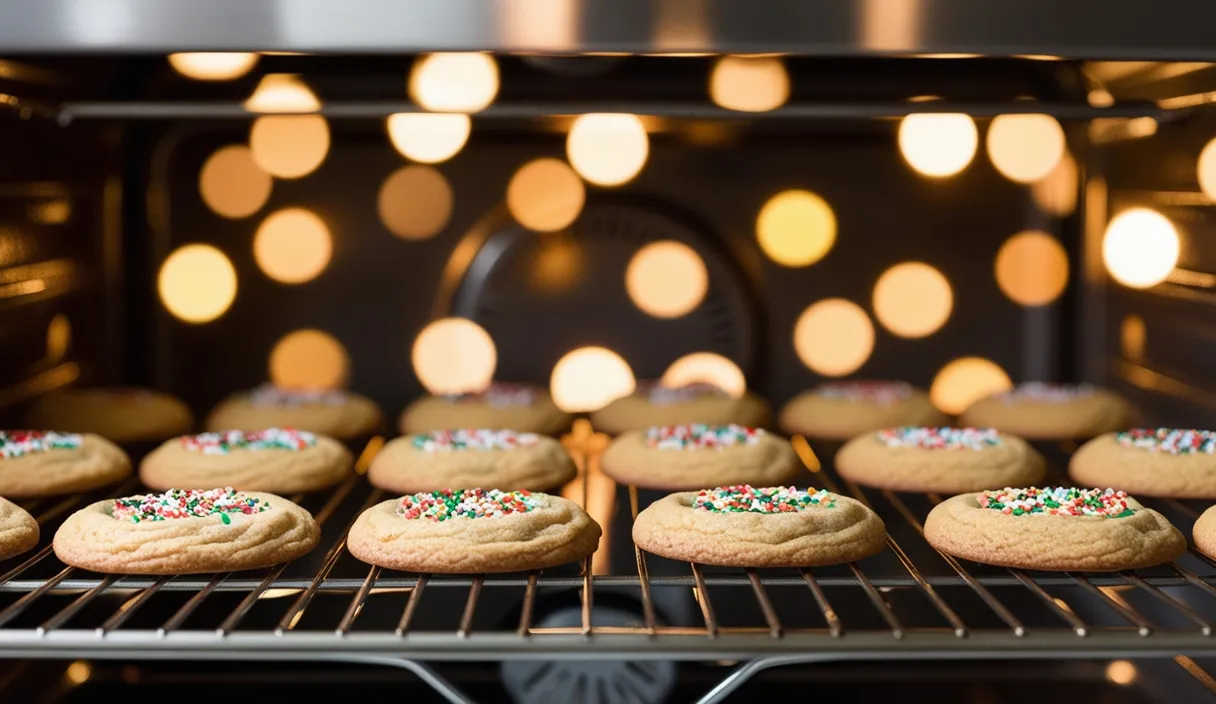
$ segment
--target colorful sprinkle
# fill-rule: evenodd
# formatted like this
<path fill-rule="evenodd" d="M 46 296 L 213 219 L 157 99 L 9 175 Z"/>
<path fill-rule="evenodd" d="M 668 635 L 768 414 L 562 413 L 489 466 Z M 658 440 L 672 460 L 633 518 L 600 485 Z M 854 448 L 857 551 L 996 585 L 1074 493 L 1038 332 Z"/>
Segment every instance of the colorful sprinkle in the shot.
<path fill-rule="evenodd" d="M 730 395 L 715 385 L 703 382 L 697 382 L 675 387 L 664 386 L 660 383 L 651 385 L 643 389 L 650 403 L 657 405 L 667 405 L 692 401 L 700 398 L 711 397 L 726 398 Z"/>
<path fill-rule="evenodd" d="M 647 445 L 651 448 L 663 450 L 718 449 L 739 445 L 755 445 L 765 433 L 765 430 L 737 425 L 685 424 L 685 425 L 649 427 L 646 436 Z"/>
<path fill-rule="evenodd" d="M 71 434 L 48 431 L 22 430 L 20 431 L 0 431 L 0 458 L 11 458 L 58 449 L 77 449 L 81 447 L 83 439 L 80 434 Z"/>
<path fill-rule="evenodd" d="M 163 493 L 139 495 L 116 499 L 112 507 L 112 514 L 115 519 L 136 523 L 186 518 L 204 518 L 218 514 L 225 525 L 231 523 L 230 514 L 251 515 L 269 510 L 271 506 L 261 499 L 255 498 L 229 488 L 204 490 L 191 490 L 171 489 Z"/>
<path fill-rule="evenodd" d="M 1056 384 L 1041 382 L 1028 382 L 1019 385 L 1012 389 L 1001 393 L 997 397 L 1008 403 L 1023 401 L 1054 403 L 1065 403 L 1092 396 L 1096 388 L 1089 384 L 1072 385 L 1068 384 Z"/>
<path fill-rule="evenodd" d="M 538 390 L 532 385 L 495 382 L 485 389 L 477 392 L 470 392 L 444 395 L 443 398 L 449 401 L 458 403 L 465 402 L 483 402 L 496 407 L 515 407 L 532 405 L 538 397 Z"/>
<path fill-rule="evenodd" d="M 219 455 L 227 454 L 232 450 L 238 449 L 255 451 L 266 450 L 298 450 L 315 446 L 316 442 L 316 434 L 290 429 L 269 428 L 264 430 L 250 432 L 238 431 L 210 432 L 192 436 L 184 436 L 180 438 L 181 445 L 187 450 L 206 454 Z"/>
<path fill-rule="evenodd" d="M 1135 510 L 1128 505 L 1128 495 L 1123 491 L 1058 487 L 1050 488 L 1039 488 L 1031 487 L 1018 489 L 1010 488 L 992 491 L 984 491 L 977 495 L 977 500 L 981 508 L 1001 511 L 1005 514 L 1018 516 L 1027 515 L 1083 516 L 1118 518 L 1134 515 Z"/>
<path fill-rule="evenodd" d="M 805 491 L 790 487 L 753 488 L 749 485 L 735 485 L 700 491 L 693 500 L 693 508 L 716 513 L 759 513 L 770 514 L 799 512 L 813 507 L 824 508 L 835 508 L 835 497 L 825 490 Z"/>
<path fill-rule="evenodd" d="M 468 489 L 459 491 L 446 490 L 403 496 L 395 513 L 407 519 L 427 519 L 438 522 L 458 518 L 488 518 L 499 517 L 514 513 L 526 513 L 538 507 L 539 503 L 532 493 L 525 490 L 504 492 L 499 490 Z"/>
<path fill-rule="evenodd" d="M 912 427 L 901 427 L 881 430 L 877 436 L 878 440 L 889 447 L 912 447 L 926 449 L 962 449 L 979 450 L 1002 444 L 998 432 L 990 428 Z"/>
<path fill-rule="evenodd" d="M 456 429 L 417 434 L 411 437 L 412 446 L 421 451 L 431 453 L 443 451 L 482 450 L 505 450 L 534 445 L 539 441 L 539 436 L 533 433 L 521 433 L 511 430 L 469 429 Z"/>
<path fill-rule="evenodd" d="M 259 407 L 290 408 L 318 405 L 340 405 L 346 401 L 347 395 L 343 392 L 335 390 L 303 389 L 286 389 L 267 383 L 259 386 L 247 394 L 246 399 L 251 405 Z"/>
<path fill-rule="evenodd" d="M 910 384 L 903 382 L 871 381 L 846 381 L 823 384 L 815 390 L 816 395 L 826 398 L 844 400 L 854 402 L 863 402 L 881 405 L 889 405 L 906 399 L 911 396 L 913 388 Z"/>
<path fill-rule="evenodd" d="M 1126 447 L 1134 447 L 1156 452 L 1165 452 L 1173 455 L 1202 453 L 1207 454 L 1216 454 L 1216 432 L 1204 430 L 1159 428 L 1154 429 L 1144 428 L 1137 428 L 1116 434 L 1116 441 Z"/>

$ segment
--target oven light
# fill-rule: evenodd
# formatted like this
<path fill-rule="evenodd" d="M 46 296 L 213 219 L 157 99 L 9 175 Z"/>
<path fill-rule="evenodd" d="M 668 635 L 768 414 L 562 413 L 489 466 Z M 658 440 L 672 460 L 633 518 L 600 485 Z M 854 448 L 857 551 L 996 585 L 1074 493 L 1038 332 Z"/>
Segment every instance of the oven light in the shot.
<path fill-rule="evenodd" d="M 569 162 L 582 178 L 593 184 L 601 186 L 620 186 L 635 178 L 645 164 L 649 153 L 649 138 L 642 121 L 637 115 L 627 114 L 592 113 L 583 115 L 574 121 L 567 138 L 567 154 Z"/>
<path fill-rule="evenodd" d="M 919 113 L 906 116 L 901 120 L 898 135 L 898 143 L 902 156 L 913 169 L 926 176 L 938 178 L 954 175 L 966 168 L 973 159 L 978 147 L 978 133 L 973 119 L 969 115 L 958 113 Z"/>
<path fill-rule="evenodd" d="M 715 63 L 710 79 L 709 90 L 711 98 L 715 104 L 726 109 L 747 112 L 762 112 L 774 110 L 787 102 L 790 91 L 790 78 L 782 60 L 775 57 L 724 56 Z"/>
<path fill-rule="evenodd" d="M 432 164 L 446 161 L 459 153 L 466 143 L 471 131 L 471 120 L 468 115 L 457 113 L 400 113 L 389 116 L 386 124 L 391 143 L 402 156 L 416 162 Z"/>
<path fill-rule="evenodd" d="M 1005 114 L 993 119 L 987 135 L 987 146 L 990 159 L 999 172 L 1011 180 L 1020 183 L 1032 183 L 1048 176 L 1063 158 L 1066 145 L 1063 129 L 1054 117 L 1042 114 Z"/>
<path fill-rule="evenodd" d="M 440 53 L 423 56 L 413 66 L 408 81 L 408 91 L 411 98 L 425 109 L 436 112 L 463 113 L 477 112 L 489 106 L 493 101 L 499 89 L 499 72 L 494 57 L 489 54 L 469 52 L 465 53 Z"/>
<path fill-rule="evenodd" d="M 224 81 L 233 80 L 245 75 L 254 67 L 259 58 L 258 54 L 252 53 L 224 52 L 204 52 L 202 53 L 177 53 L 169 55 L 168 60 L 171 66 L 184 77 L 201 81 Z"/>
<path fill-rule="evenodd" d="M 1103 258 L 1109 273 L 1119 283 L 1132 288 L 1148 288 L 1165 280 L 1174 269 L 1180 255 L 1180 242 L 1178 233 L 1171 221 L 1156 211 L 1146 208 L 1134 208 L 1118 214 L 1108 225 L 1103 240 Z"/>
<path fill-rule="evenodd" d="M 1109 663 L 1105 673 L 1106 679 L 1115 684 L 1125 686 L 1133 684 L 1138 677 L 1138 670 L 1134 664 L 1125 660 L 1116 660 Z"/>

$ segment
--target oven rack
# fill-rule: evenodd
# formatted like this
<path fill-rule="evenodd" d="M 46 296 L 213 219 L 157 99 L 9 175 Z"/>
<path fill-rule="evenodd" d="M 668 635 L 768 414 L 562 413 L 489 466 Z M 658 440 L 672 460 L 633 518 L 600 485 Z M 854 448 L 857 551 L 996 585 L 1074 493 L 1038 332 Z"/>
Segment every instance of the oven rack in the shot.
<path fill-rule="evenodd" d="M 34 553 L 0 564 L 0 658 L 163 659 L 360 662 L 409 668 L 452 701 L 467 701 L 423 661 L 643 660 L 738 661 L 742 663 L 702 701 L 719 701 L 757 671 L 781 665 L 839 660 L 1176 657 L 1216 655 L 1216 562 L 1192 550 L 1173 564 L 1149 570 L 1109 574 L 1049 574 L 987 567 L 944 556 L 930 548 L 919 533 L 926 511 L 942 498 L 865 489 L 843 481 L 819 462 L 804 438 L 791 440 L 812 475 L 809 483 L 868 502 L 888 523 L 888 549 L 883 555 L 841 567 L 798 570 L 730 570 L 675 563 L 642 552 L 626 540 L 631 523 L 646 495 L 632 486 L 619 488 L 621 504 L 604 526 L 607 539 L 600 547 L 620 558 L 609 569 L 587 562 L 541 573 L 485 576 L 410 575 L 366 567 L 345 552 L 345 534 L 360 510 L 385 497 L 359 474 L 328 494 L 291 497 L 307 506 L 323 525 L 322 543 L 310 557 L 255 573 L 154 578 L 102 576 L 67 567 L 55 560 L 49 541 L 62 518 L 94 499 L 135 491 L 135 481 L 96 494 L 27 503 L 43 529 L 42 545 Z M 1145 501 L 1171 518 L 1186 535 L 1203 507 L 1191 501 Z M 584 506 L 591 486 L 603 486 L 596 452 L 576 453 Z M 668 624 L 658 592 L 674 593 L 690 606 L 693 620 Z M 478 618 L 505 600 L 517 608 L 487 628 Z M 366 446 L 358 465 L 362 471 L 382 442 L 378 437 Z M 606 599 L 618 613 L 605 622 L 600 599 Z M 559 626 L 543 621 L 546 612 L 566 615 Z"/>

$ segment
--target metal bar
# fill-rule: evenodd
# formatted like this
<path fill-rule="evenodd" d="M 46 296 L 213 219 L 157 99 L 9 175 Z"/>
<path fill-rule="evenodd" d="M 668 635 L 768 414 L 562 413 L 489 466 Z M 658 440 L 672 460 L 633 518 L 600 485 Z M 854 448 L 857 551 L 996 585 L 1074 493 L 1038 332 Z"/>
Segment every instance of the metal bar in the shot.
<path fill-rule="evenodd" d="M 583 586 L 581 596 L 581 613 L 582 635 L 589 637 L 592 633 L 592 621 L 593 589 L 592 557 L 589 556 L 584 559 L 583 570 Z"/>
<path fill-rule="evenodd" d="M 48 544 L 32 556 L 14 568 L 0 576 L 0 585 L 4 585 L 29 568 L 33 566 L 49 555 L 53 549 L 52 545 Z"/>
<path fill-rule="evenodd" d="M 395 630 L 396 636 L 402 636 L 407 632 L 411 621 L 420 601 L 421 595 L 428 582 L 428 575 L 419 575 L 414 587 L 411 591 L 402 615 Z"/>
<path fill-rule="evenodd" d="M 648 634 L 654 636 L 656 627 L 656 619 L 649 578 L 644 553 L 634 544 L 633 546 L 642 601 L 644 623 Z M 636 520 L 639 510 L 638 494 L 636 486 L 630 484 L 629 489 L 630 505 L 632 519 Z"/>
<path fill-rule="evenodd" d="M 472 622 L 484 580 L 484 576 L 478 575 L 474 580 L 471 587 L 461 619 L 457 635 L 461 638 L 467 638 L 471 632 Z"/>
<path fill-rule="evenodd" d="M 98 635 L 104 635 L 109 632 L 120 627 L 141 607 L 149 601 L 160 589 L 166 583 L 172 579 L 172 575 L 159 577 L 153 585 L 144 589 L 136 596 L 119 607 L 119 610 L 97 628 Z"/>
<path fill-rule="evenodd" d="M 1173 561 L 1171 565 L 1186 581 L 1202 590 L 1211 596 L 1216 597 L 1216 588 L 1193 572 Z"/>
<path fill-rule="evenodd" d="M 521 637 L 526 637 L 530 635 L 529 631 L 532 623 L 537 582 L 539 573 L 534 571 L 529 574 L 521 609 L 521 613 L 519 625 L 517 631 Z"/>
<path fill-rule="evenodd" d="M 1027 575 L 1022 570 L 1010 569 L 1010 573 L 1016 578 L 1030 591 L 1042 600 L 1056 615 L 1069 624 L 1078 637 L 1084 637 L 1088 635 L 1088 626 L 1069 609 L 1062 606 Z"/>
<path fill-rule="evenodd" d="M 162 636 L 179 628 L 203 602 L 231 573 L 223 573 L 215 576 L 199 591 L 194 594 L 185 604 L 158 629 L 158 634 Z"/>
<path fill-rule="evenodd" d="M 281 574 L 285 569 L 288 563 L 283 563 L 272 568 L 263 580 L 254 590 L 250 591 L 238 605 L 221 624 L 217 629 L 217 635 L 224 636 L 232 632 L 248 612 L 256 603 L 260 597 Z"/>
<path fill-rule="evenodd" d="M 801 570 L 803 578 L 811 592 L 828 626 L 830 634 L 834 637 L 840 637 L 843 633 L 841 621 L 827 599 L 822 589 L 808 567 Z"/>
<path fill-rule="evenodd" d="M 337 509 L 346 497 L 360 481 L 360 478 L 356 476 L 349 479 L 334 492 L 331 497 L 322 508 L 314 517 L 318 525 L 324 525 Z"/>
<path fill-rule="evenodd" d="M 1212 626 L 1188 605 L 1156 587 L 1148 583 L 1136 574 L 1124 572 L 1123 576 L 1131 583 L 1152 595 L 1159 600 L 1173 607 L 1181 613 L 1189 620 L 1199 626 L 1202 634 L 1209 637 L 1212 633 Z"/>
<path fill-rule="evenodd" d="M 1182 655 L 1174 658 L 1175 662 L 1181 666 L 1187 673 L 1209 690 L 1209 692 L 1216 694 L 1216 680 L 1207 671 L 1202 668 L 1189 657 Z"/>
<path fill-rule="evenodd" d="M 891 630 L 894 639 L 902 639 L 904 632 L 902 624 L 874 586 L 868 577 L 864 574 L 856 563 L 849 563 L 850 568 L 865 592 Z"/>
<path fill-rule="evenodd" d="M 81 503 L 85 497 L 82 495 L 73 495 L 62 500 L 44 512 L 36 516 L 35 521 L 41 526 Z M 123 486 L 132 485 L 134 483 L 128 482 Z"/>
<path fill-rule="evenodd" d="M 1128 605 L 1114 598 L 1102 588 L 1096 587 L 1081 574 L 1069 572 L 1068 575 L 1085 591 L 1095 596 L 1115 611 L 1123 618 L 1136 627 L 1140 636 L 1146 637 L 1152 634 L 1152 626 L 1144 617 Z"/>
<path fill-rule="evenodd" d="M 115 575 L 108 575 L 91 589 L 83 593 L 69 605 L 48 619 L 35 630 L 40 634 L 44 634 L 66 623 L 89 603 L 112 585 L 117 578 Z"/>
<path fill-rule="evenodd" d="M 772 637 L 779 638 L 783 636 L 783 630 L 775 610 L 769 598 L 754 569 L 747 569 L 746 572 L 760 607 L 768 624 Z"/>
<path fill-rule="evenodd" d="M 44 582 L 40 586 L 24 595 L 0 612 L 0 626 L 2 626 L 17 616 L 34 601 L 46 592 L 51 590 L 69 574 L 75 568 L 66 566 L 61 572 Z"/>
<path fill-rule="evenodd" d="M 719 629 L 700 566 L 690 562 L 696 586 L 697 601 L 702 612 L 708 637 L 712 639 L 717 637 Z"/>
<path fill-rule="evenodd" d="M 348 633 L 364 602 L 381 571 L 380 567 L 374 566 L 370 570 L 363 584 L 353 598 L 335 632 L 339 636 L 343 636 Z"/>

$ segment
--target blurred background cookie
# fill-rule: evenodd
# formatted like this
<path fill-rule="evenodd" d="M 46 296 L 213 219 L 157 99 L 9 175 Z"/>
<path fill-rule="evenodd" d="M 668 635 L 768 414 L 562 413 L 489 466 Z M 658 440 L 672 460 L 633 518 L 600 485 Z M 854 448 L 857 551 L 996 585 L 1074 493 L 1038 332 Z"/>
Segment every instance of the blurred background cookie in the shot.
<path fill-rule="evenodd" d="M 21 554 L 31 549 L 37 545 L 40 533 L 38 524 L 32 516 L 18 505 L 0 497 L 0 560 L 4 560 Z"/>
<path fill-rule="evenodd" d="M 1133 410 L 1130 404 L 1115 392 L 1087 384 L 1052 384 L 1040 382 L 1030 382 L 1017 385 L 1014 389 L 981 399 L 966 409 L 960 418 L 960 424 L 982 427 L 990 427 L 1031 440 L 1056 440 L 1087 439 L 1104 433 L 1124 429 L 1133 422 Z"/>
<path fill-rule="evenodd" d="M 1177 498 L 1216 498 L 1216 432 L 1203 430 L 1158 428 L 1138 428 L 1116 433 L 1107 433 L 1085 444 L 1072 456 L 1069 467 L 1069 476 L 1081 485 L 1110 487 L 1138 495 Z"/>
<path fill-rule="evenodd" d="M 382 427 L 383 417 L 380 408 L 370 399 L 350 392 L 334 390 L 309 390 L 287 389 L 264 383 L 252 391 L 233 395 L 214 409 L 206 420 L 206 430 L 211 431 L 242 430 L 255 431 L 270 427 L 298 429 L 320 434 L 341 440 L 355 439 L 372 434 Z"/>
<path fill-rule="evenodd" d="M 127 455 L 112 442 L 98 435 L 27 430 L 23 431 L 0 431 L 0 495 L 10 498 L 28 498 L 84 492 L 114 483 L 131 475 L 131 465 Z"/>
<path fill-rule="evenodd" d="M 406 493 L 484 487 L 508 490 L 521 489 L 540 490 L 557 488 L 573 479 L 578 472 L 572 460 L 556 439 L 532 433 L 519 433 L 513 430 L 459 429 L 416 434 L 392 440 L 377 454 L 368 471 L 368 478 L 374 486 L 391 491 Z"/>
<path fill-rule="evenodd" d="M 651 427 L 644 431 L 629 431 L 616 438 L 602 455 L 601 466 L 605 474 L 621 483 L 640 487 L 669 490 L 687 490 L 707 486 L 724 486 L 749 483 L 764 486 L 789 482 L 805 474 L 800 461 L 789 443 L 761 429 L 734 425 L 687 424 L 683 425 Z"/>
<path fill-rule="evenodd" d="M 827 383 L 799 394 L 789 401 L 780 411 L 778 423 L 782 430 L 791 434 L 800 434 L 820 439 L 847 440 L 865 432 L 891 427 L 944 425 L 947 421 L 946 415 L 933 406 L 927 393 L 905 382 L 873 380 L 858 380 Z"/>
<path fill-rule="evenodd" d="M 402 433 L 409 434 L 456 428 L 485 428 L 506 429 L 557 436 L 571 426 L 571 416 L 557 408 L 546 390 L 538 386 L 495 382 L 481 392 L 422 397 L 409 405 L 400 415 L 399 426 Z"/>
<path fill-rule="evenodd" d="M 53 428 L 60 431 L 79 433 L 93 433 L 118 443 L 162 440 L 189 432 L 193 428 L 194 418 L 186 404 L 169 394 L 148 389 L 116 388 L 68 389 L 50 393 L 37 399 L 28 411 L 25 422 L 30 428 Z"/>
<path fill-rule="evenodd" d="M 736 424 L 753 427 L 764 427 L 770 422 L 771 410 L 765 399 L 745 390 L 742 396 L 736 398 L 714 385 L 700 382 L 674 387 L 664 386 L 656 381 L 638 385 L 634 393 L 618 399 L 591 414 L 591 422 L 597 430 L 616 435 L 630 430 L 643 430 L 649 427 L 695 423 L 718 425 Z"/>

